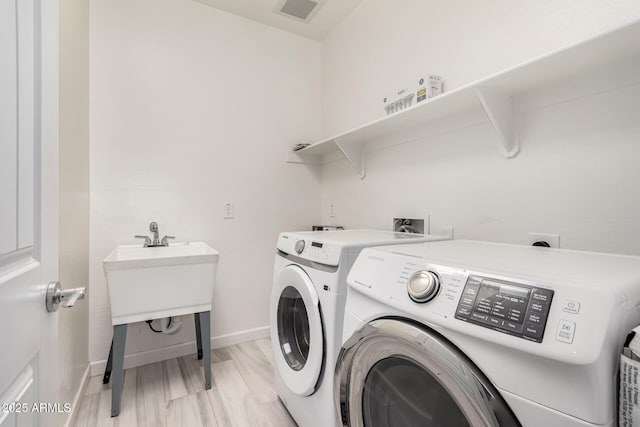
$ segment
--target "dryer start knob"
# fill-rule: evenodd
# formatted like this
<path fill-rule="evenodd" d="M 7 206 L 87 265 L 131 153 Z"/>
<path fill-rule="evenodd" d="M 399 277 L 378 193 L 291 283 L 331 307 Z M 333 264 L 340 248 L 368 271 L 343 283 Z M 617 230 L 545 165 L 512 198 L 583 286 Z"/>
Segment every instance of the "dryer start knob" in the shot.
<path fill-rule="evenodd" d="M 409 295 L 412 300 L 418 303 L 425 303 L 433 299 L 437 294 L 440 288 L 440 283 L 439 276 L 433 272 L 425 270 L 421 270 L 416 272 L 412 275 L 407 283 L 407 290 Z"/>
<path fill-rule="evenodd" d="M 300 254 L 304 251 L 305 245 L 305 241 L 303 240 L 298 240 L 295 245 L 295 251 L 299 254 Z"/>

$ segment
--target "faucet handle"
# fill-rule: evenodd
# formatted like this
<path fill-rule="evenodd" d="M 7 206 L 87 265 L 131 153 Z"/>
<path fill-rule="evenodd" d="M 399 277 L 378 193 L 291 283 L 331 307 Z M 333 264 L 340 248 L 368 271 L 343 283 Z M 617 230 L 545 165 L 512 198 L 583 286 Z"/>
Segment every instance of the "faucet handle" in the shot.
<path fill-rule="evenodd" d="M 168 246 L 168 239 L 174 239 L 177 237 L 173 236 L 166 235 L 162 238 L 161 243 L 161 245 L 164 246 Z"/>
<path fill-rule="evenodd" d="M 135 235 L 134 237 L 138 239 L 144 239 L 144 247 L 146 247 L 150 246 L 152 242 L 150 238 L 148 236 L 142 235 Z"/>

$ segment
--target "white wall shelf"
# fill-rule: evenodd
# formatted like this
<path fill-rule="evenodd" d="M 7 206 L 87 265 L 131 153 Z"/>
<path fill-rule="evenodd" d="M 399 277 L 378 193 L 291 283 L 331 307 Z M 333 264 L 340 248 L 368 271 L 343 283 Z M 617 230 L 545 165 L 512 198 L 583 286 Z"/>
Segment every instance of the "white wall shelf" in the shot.
<path fill-rule="evenodd" d="M 363 179 L 365 175 L 365 155 L 368 145 L 382 139 L 389 140 L 405 131 L 427 126 L 445 118 L 450 118 L 470 109 L 481 107 L 495 130 L 498 141 L 505 157 L 514 157 L 519 152 L 519 134 L 513 100 L 516 96 L 549 86 L 562 80 L 594 71 L 599 68 L 640 56 L 640 23 L 634 23 L 529 61 L 438 96 L 395 114 L 387 116 L 341 134 L 316 142 L 297 152 L 287 151 L 286 161 L 291 163 L 322 164 L 330 153 L 340 152 L 349 162 Z"/>

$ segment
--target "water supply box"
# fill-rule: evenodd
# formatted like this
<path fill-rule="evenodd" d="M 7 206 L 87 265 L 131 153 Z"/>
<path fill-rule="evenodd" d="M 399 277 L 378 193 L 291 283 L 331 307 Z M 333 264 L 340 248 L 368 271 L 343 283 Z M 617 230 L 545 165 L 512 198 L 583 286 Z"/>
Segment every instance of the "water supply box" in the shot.
<path fill-rule="evenodd" d="M 383 102 L 386 114 L 389 115 L 403 110 L 438 95 L 442 93 L 443 82 L 440 76 L 432 75 L 426 75 L 406 84 L 389 96 L 383 98 Z"/>

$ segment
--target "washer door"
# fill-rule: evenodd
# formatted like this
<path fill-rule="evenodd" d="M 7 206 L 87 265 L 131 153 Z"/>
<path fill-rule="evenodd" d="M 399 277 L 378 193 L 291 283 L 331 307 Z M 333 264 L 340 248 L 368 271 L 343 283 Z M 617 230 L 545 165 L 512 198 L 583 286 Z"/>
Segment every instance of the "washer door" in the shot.
<path fill-rule="evenodd" d="M 276 276 L 271 298 L 271 336 L 276 370 L 285 385 L 295 394 L 306 396 L 314 393 L 318 384 L 324 361 L 324 334 L 319 299 L 311 280 L 302 268 L 294 265 L 289 265 Z"/>
<path fill-rule="evenodd" d="M 367 324 L 345 343 L 336 366 L 334 394 L 338 415 L 342 424 L 346 426 L 391 427 L 434 426 L 449 427 L 476 427 L 519 426 L 517 419 L 494 387 L 470 360 L 455 347 L 435 333 L 409 322 L 392 319 L 380 319 Z"/>

